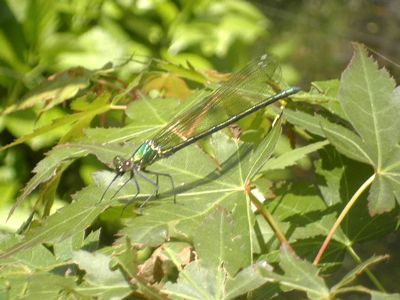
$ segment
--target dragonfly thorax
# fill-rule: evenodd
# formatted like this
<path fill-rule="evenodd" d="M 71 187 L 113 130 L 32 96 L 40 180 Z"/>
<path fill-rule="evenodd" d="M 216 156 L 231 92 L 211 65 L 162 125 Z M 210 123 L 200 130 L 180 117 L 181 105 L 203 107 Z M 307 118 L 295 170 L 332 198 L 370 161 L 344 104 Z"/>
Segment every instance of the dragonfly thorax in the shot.
<path fill-rule="evenodd" d="M 161 151 L 160 147 L 155 145 L 154 141 L 146 141 L 136 150 L 131 159 L 133 163 L 136 167 L 136 169 L 142 169 L 149 165 L 150 165 L 156 161 L 161 158 Z"/>
<path fill-rule="evenodd" d="M 156 146 L 153 141 L 145 141 L 135 152 L 132 157 L 126 160 L 120 156 L 116 156 L 113 161 L 116 171 L 120 174 L 131 171 L 134 169 L 138 171 L 153 163 L 157 160 L 161 158 L 161 151 L 160 147 Z"/>

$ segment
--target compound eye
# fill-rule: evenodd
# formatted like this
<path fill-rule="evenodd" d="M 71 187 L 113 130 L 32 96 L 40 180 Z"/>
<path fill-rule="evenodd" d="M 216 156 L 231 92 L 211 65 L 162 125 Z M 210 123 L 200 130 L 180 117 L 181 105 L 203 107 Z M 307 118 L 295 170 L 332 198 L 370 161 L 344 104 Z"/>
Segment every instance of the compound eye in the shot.
<path fill-rule="evenodd" d="M 127 160 L 123 162 L 122 167 L 122 171 L 125 172 L 126 172 L 132 169 L 132 162 L 129 160 Z"/>
<path fill-rule="evenodd" d="M 118 156 L 116 156 L 113 160 L 113 162 L 114 166 L 118 169 L 123 164 L 124 160 L 122 157 Z"/>

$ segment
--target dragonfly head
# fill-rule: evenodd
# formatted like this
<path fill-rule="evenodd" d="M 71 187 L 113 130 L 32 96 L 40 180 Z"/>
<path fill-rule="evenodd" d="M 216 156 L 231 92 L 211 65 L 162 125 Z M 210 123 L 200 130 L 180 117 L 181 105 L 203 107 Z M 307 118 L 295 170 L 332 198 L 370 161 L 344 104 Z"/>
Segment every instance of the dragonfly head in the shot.
<path fill-rule="evenodd" d="M 130 159 L 126 160 L 120 156 L 116 156 L 113 160 L 113 163 L 117 172 L 117 173 L 107 187 L 104 192 L 99 202 L 98 203 L 102 202 L 102 200 L 114 181 L 125 173 L 132 170 L 135 166 L 134 160 Z M 119 190 L 117 190 L 117 191 L 112 198 L 114 197 Z"/>
<path fill-rule="evenodd" d="M 131 159 L 126 160 L 123 158 L 119 156 L 116 156 L 113 161 L 113 163 L 118 174 L 123 174 L 126 172 L 131 171 L 134 167 L 135 165 L 133 160 Z"/>

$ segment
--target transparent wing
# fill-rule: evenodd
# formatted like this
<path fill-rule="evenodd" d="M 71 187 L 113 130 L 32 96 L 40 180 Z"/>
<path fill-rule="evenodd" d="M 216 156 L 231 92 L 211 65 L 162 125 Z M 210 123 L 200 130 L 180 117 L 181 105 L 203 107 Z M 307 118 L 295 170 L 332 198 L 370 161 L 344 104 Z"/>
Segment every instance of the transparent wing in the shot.
<path fill-rule="evenodd" d="M 275 90 L 277 85 L 281 80 L 281 72 L 279 59 L 273 55 L 263 55 L 263 56 L 250 62 L 248 65 L 236 73 L 226 82 L 196 105 L 190 108 L 171 120 L 171 122 L 158 132 L 152 140 L 158 146 L 164 151 L 190 138 L 199 133 L 207 130 L 225 121 L 260 102 L 277 93 Z"/>

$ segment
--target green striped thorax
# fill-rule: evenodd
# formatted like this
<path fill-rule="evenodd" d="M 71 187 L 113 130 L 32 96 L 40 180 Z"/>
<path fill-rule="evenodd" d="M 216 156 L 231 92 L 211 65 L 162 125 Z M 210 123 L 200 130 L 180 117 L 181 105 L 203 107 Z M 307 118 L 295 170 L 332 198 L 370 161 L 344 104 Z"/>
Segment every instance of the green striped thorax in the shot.
<path fill-rule="evenodd" d="M 145 141 L 135 152 L 132 157 L 126 160 L 119 156 L 116 156 L 113 161 L 113 163 L 118 173 L 122 174 L 129 171 L 133 169 L 137 170 L 137 171 L 145 169 L 149 165 L 150 165 L 161 158 L 161 151 L 160 147 L 155 145 L 154 141 Z"/>

